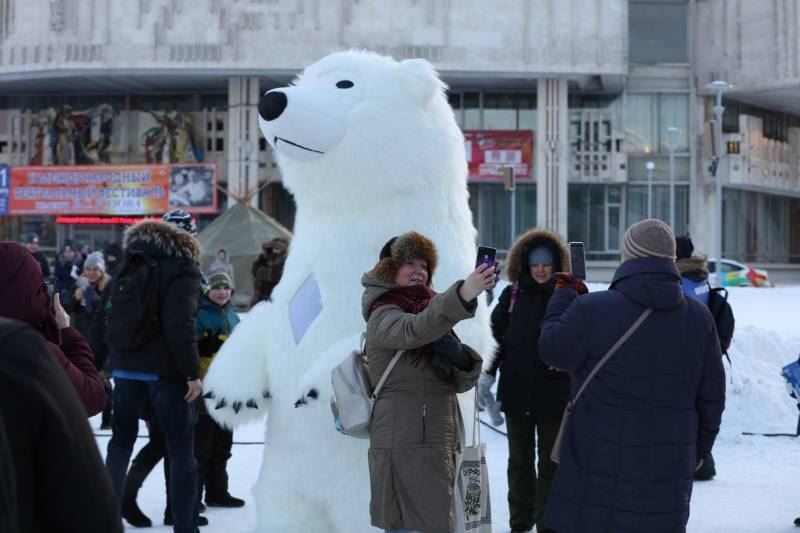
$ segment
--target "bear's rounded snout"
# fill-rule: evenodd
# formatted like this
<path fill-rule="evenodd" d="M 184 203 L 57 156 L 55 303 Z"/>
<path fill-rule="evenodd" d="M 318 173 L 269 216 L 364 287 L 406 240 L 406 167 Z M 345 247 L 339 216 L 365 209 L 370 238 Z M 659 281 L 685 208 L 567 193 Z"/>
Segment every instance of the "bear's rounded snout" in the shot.
<path fill-rule="evenodd" d="M 271 121 L 277 119 L 283 112 L 286 109 L 288 101 L 286 94 L 284 92 L 272 90 L 268 92 L 261 97 L 258 106 L 259 115 L 266 121 Z"/>

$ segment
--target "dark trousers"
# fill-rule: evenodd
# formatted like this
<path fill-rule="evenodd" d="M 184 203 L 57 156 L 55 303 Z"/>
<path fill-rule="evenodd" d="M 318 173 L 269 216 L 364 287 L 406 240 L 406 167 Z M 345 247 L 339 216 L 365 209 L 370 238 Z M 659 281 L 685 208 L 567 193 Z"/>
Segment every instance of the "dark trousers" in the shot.
<path fill-rule="evenodd" d="M 544 531 L 544 516 L 551 485 L 557 466 L 550 458 L 553 445 L 561 423 L 561 417 L 545 416 L 506 412 L 505 416 L 508 436 L 509 454 L 507 473 L 508 479 L 508 499 L 511 529 L 525 530 L 537 525 L 538 529 Z M 538 450 L 538 474 L 533 459 Z"/>
<path fill-rule="evenodd" d="M 122 379 L 116 379 L 113 396 L 112 437 L 109 441 L 106 462 L 118 500 L 122 500 L 124 483 L 130 457 L 138 432 L 140 411 L 145 401 L 149 399 L 152 411 L 164 433 L 167 455 L 170 459 L 169 478 L 169 492 L 176 533 L 197 533 L 198 506 L 197 501 L 197 465 L 194 455 L 193 443 L 194 439 L 195 407 L 184 400 L 187 389 L 186 382 L 163 380 L 151 382 Z"/>
<path fill-rule="evenodd" d="M 233 439 L 233 433 L 220 426 L 208 414 L 201 414 L 198 418 L 195 434 L 195 454 L 198 464 L 200 493 L 205 486 L 206 500 L 219 500 L 228 495 L 228 484 L 227 463 L 231 455 Z"/>

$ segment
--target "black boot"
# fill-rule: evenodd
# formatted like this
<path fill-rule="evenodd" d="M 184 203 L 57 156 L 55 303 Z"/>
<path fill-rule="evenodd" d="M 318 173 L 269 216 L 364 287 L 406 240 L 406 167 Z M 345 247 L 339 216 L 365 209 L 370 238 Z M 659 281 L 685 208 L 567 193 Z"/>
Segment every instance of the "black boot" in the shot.
<path fill-rule="evenodd" d="M 207 492 L 205 502 L 208 507 L 220 507 L 235 508 L 245 506 L 245 500 L 231 496 L 227 491 L 225 494 L 210 496 Z"/>
<path fill-rule="evenodd" d="M 137 467 L 136 463 L 133 463 L 126 477 L 121 508 L 121 513 L 123 518 L 134 527 L 152 527 L 152 522 L 141 510 L 138 506 L 136 499 L 138 492 L 144 481 L 149 471 L 143 471 Z"/>
<path fill-rule="evenodd" d="M 164 524 L 170 526 L 174 526 L 174 520 L 170 509 L 169 507 L 165 509 Z M 197 521 L 197 526 L 208 526 L 208 519 L 204 516 L 198 514 Z"/>

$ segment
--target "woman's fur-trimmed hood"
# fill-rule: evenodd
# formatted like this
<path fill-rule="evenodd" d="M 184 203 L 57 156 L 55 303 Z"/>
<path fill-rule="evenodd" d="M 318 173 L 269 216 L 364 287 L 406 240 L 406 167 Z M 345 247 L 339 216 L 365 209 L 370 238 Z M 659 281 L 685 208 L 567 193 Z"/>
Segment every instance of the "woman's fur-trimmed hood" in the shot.
<path fill-rule="evenodd" d="M 368 274 L 371 278 L 387 283 L 393 283 L 398 269 L 406 262 L 413 259 L 424 259 L 428 266 L 428 282 L 426 286 L 430 286 L 438 261 L 438 255 L 434 243 L 428 238 L 416 232 L 412 231 L 391 239 L 381 251 L 379 261 Z"/>
<path fill-rule="evenodd" d="M 124 244 L 126 249 L 133 243 L 137 241 L 150 245 L 161 251 L 164 255 L 188 259 L 198 263 L 202 254 L 202 247 L 195 237 L 171 224 L 156 220 L 145 220 L 130 227 L 125 231 Z"/>
<path fill-rule="evenodd" d="M 570 272 L 570 259 L 568 247 L 558 234 L 550 230 L 541 228 L 533 228 L 517 238 L 509 251 L 506 262 L 506 276 L 511 283 L 519 281 L 523 267 L 527 267 L 527 256 L 536 246 L 543 245 L 548 246 L 553 254 L 558 257 L 559 264 L 554 265 L 554 272 Z"/>

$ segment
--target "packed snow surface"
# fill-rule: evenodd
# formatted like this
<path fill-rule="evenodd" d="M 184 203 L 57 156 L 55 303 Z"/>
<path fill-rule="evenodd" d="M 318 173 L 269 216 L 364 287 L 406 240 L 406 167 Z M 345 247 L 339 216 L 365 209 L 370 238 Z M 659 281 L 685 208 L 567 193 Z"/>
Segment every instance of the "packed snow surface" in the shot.
<path fill-rule="evenodd" d="M 725 362 L 727 374 L 727 405 L 723 418 L 721 432 L 714 449 L 718 475 L 712 482 L 695 482 L 688 531 L 694 533 L 788 533 L 797 531 L 792 522 L 800 513 L 800 498 L 797 494 L 797 481 L 800 477 L 800 441 L 792 437 L 747 435 L 742 433 L 795 433 L 799 414 L 795 402 L 789 395 L 779 371 L 782 366 L 796 359 L 800 353 L 800 287 L 780 288 L 731 288 L 729 298 L 736 316 L 736 329 L 730 355 L 732 366 Z M 242 509 L 209 509 L 205 514 L 211 523 L 200 530 L 206 533 L 229 533 L 250 532 L 255 525 L 255 506 L 250 490 L 256 481 L 262 456 L 263 424 L 252 424 L 235 431 L 233 456 L 229 463 L 230 490 L 233 495 L 245 498 L 248 504 Z M 504 436 L 484 426 L 481 435 L 487 446 L 494 531 L 508 532 L 507 484 L 506 480 L 507 444 Z M 165 498 L 163 472 L 160 464 L 147 480 L 139 495 L 139 505 L 156 524 L 162 524 Z M 109 432 L 95 429 L 98 444 L 104 456 Z M 136 450 L 146 443 L 146 430 L 142 424 Z M 154 533 L 172 531 L 168 527 L 160 525 L 151 529 Z M 604 290 L 605 285 L 591 283 L 590 290 Z M 99 415 L 91 420 L 92 428 L 99 428 Z M 320 443 L 320 453 L 325 453 L 324 443 Z M 331 438 L 346 438 L 333 433 Z M 499 296 L 502 286 L 494 293 Z"/>

